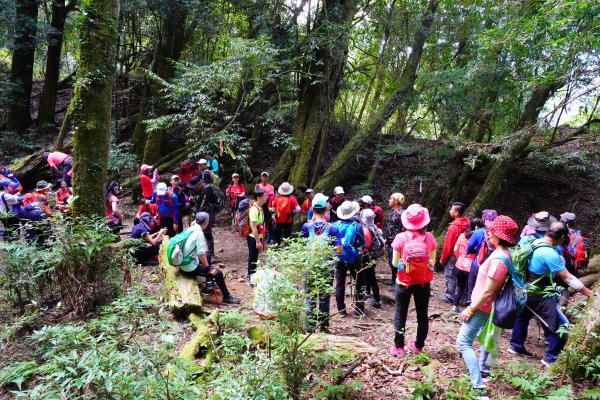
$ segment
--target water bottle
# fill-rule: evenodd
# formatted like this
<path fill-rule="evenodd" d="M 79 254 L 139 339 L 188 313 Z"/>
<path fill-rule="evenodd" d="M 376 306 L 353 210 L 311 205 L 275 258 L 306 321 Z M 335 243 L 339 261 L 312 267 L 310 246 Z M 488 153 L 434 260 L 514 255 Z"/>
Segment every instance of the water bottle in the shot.
<path fill-rule="evenodd" d="M 403 272 L 405 271 L 405 267 L 403 263 L 401 262 L 399 262 L 397 266 L 399 272 Z"/>

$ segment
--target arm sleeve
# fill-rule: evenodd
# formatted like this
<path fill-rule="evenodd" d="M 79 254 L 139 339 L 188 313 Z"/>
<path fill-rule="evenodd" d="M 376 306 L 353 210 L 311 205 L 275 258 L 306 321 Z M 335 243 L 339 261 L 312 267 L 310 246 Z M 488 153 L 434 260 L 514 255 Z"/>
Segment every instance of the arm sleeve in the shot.
<path fill-rule="evenodd" d="M 156 204 L 156 191 L 154 191 L 151 198 L 150 202 L 153 204 Z"/>
<path fill-rule="evenodd" d="M 445 264 L 448 258 L 452 255 L 453 251 L 454 243 L 456 242 L 458 235 L 458 231 L 456 227 L 450 224 L 444 243 L 442 253 L 440 260 L 440 264 Z"/>
<path fill-rule="evenodd" d="M 151 181 L 154 186 L 159 180 L 159 177 L 158 170 L 156 169 L 154 169 L 153 176 Z"/>

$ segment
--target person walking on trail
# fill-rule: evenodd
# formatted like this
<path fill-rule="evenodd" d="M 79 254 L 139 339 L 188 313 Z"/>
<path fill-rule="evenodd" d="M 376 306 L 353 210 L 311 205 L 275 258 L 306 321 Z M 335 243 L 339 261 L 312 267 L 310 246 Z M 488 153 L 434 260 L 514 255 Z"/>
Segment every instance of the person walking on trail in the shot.
<path fill-rule="evenodd" d="M 329 199 L 330 208 L 331 214 L 330 212 L 331 222 L 335 222 L 338 221 L 337 210 L 340 205 L 346 200 L 344 195 L 345 195 L 344 189 L 340 186 L 334 188 L 334 196 Z"/>
<path fill-rule="evenodd" d="M 576 214 L 570 212 L 566 212 L 560 215 L 561 221 L 568 225 L 570 241 L 569 247 L 572 253 L 571 255 L 574 259 L 574 271 L 582 270 L 587 268 L 589 264 L 589 259 L 591 256 L 591 245 L 589 239 L 583 236 L 580 230 L 576 229 Z"/>
<path fill-rule="evenodd" d="M 404 210 L 403 206 L 405 199 L 404 195 L 400 193 L 393 193 L 388 200 L 388 204 L 391 209 L 388 215 L 386 233 L 386 240 L 387 258 L 391 271 L 391 286 L 393 287 L 395 284 L 397 270 L 397 266 L 393 264 L 392 260 L 393 258 L 393 249 L 391 245 L 396 236 L 404 230 L 401 219 L 401 216 Z"/>
<path fill-rule="evenodd" d="M 266 251 L 266 246 L 265 239 L 266 231 L 264 223 L 265 219 L 263 208 L 264 204 L 266 204 L 266 196 L 265 191 L 261 189 L 256 189 L 253 194 L 253 200 L 250 204 L 248 214 L 248 222 L 250 226 L 250 231 L 247 237 L 248 255 L 248 283 L 251 287 L 250 277 L 256 272 L 257 263 L 260 250 L 261 251 Z"/>
<path fill-rule="evenodd" d="M 471 294 L 476 281 L 479 265 L 486 260 L 494 249 L 489 242 L 489 236 L 488 234 L 489 226 L 498 215 L 497 211 L 492 209 L 487 209 L 482 211 L 482 216 L 481 220 L 475 219 L 471 219 L 471 229 L 473 230 L 473 234 L 469 239 L 467 249 L 467 255 L 476 255 L 473 259 L 469 273 L 467 288 L 467 303 L 471 303 Z"/>
<path fill-rule="evenodd" d="M 133 226 L 131 234 L 131 239 L 143 239 L 146 243 L 141 245 L 135 250 L 134 255 L 137 263 L 145 265 L 152 264 L 156 265 L 158 262 L 156 258 L 159 252 L 163 237 L 167 232 L 167 228 L 163 228 L 153 233 L 154 225 L 158 223 L 149 212 L 144 212 L 140 215 L 138 223 Z"/>
<path fill-rule="evenodd" d="M 300 207 L 297 200 L 292 194 L 294 189 L 292 185 L 287 182 L 283 182 L 278 189 L 278 194 L 271 197 L 269 208 L 271 212 L 274 225 L 275 244 L 283 244 L 284 239 L 290 238 L 292 234 L 293 220 L 293 215 L 300 212 Z"/>
<path fill-rule="evenodd" d="M 219 161 L 217 157 L 215 157 L 212 151 L 206 151 L 205 155 L 207 162 L 207 168 L 214 173 L 215 176 L 219 177 L 220 170 L 219 169 Z"/>
<path fill-rule="evenodd" d="M 589 298 L 593 295 L 592 291 L 585 287 L 581 281 L 567 271 L 563 260 L 556 248 L 569 240 L 569 231 L 567 225 L 562 222 L 552 222 L 547 229 L 543 238 L 532 241 L 533 252 L 527 268 L 526 282 L 540 289 L 532 293 L 528 291 L 527 304 L 524 310 L 517 318 L 511 337 L 509 352 L 520 355 L 531 357 L 533 354 L 527 351 L 524 344 L 527 338 L 529 322 L 534 316 L 539 319 L 548 343 L 545 355 L 541 361 L 543 365 L 548 366 L 556 361 L 568 338 L 568 334 L 560 331 L 560 327 L 567 327 L 569 322 L 558 306 L 554 298 L 545 293 L 544 288 L 550 287 L 557 276 L 571 288 Z"/>
<path fill-rule="evenodd" d="M 183 217 L 189 207 L 186 194 L 184 190 L 185 186 L 180 185 L 181 181 L 178 175 L 172 175 L 170 179 L 170 187 L 168 192 L 177 196 L 178 202 L 178 215 L 177 224 L 178 228 L 177 233 L 180 233 L 184 231 Z"/>
<path fill-rule="evenodd" d="M 61 179 L 67 182 L 68 186 L 71 186 L 72 168 L 73 159 L 70 155 L 60 152 L 57 151 L 53 152 L 44 152 L 43 155 L 51 169 L 58 174 L 59 174 Z"/>
<path fill-rule="evenodd" d="M 4 236 L 5 240 L 10 241 L 18 238 L 19 220 L 15 213 L 19 210 L 22 199 L 20 192 L 10 193 L 14 191 L 10 188 L 17 188 L 17 183 L 5 178 L 5 179 L 0 180 L 0 215 L 2 215 L 0 220 L 4 228 Z"/>
<path fill-rule="evenodd" d="M 305 198 L 303 202 L 302 203 L 301 210 L 301 214 L 308 219 L 308 213 L 312 207 L 313 201 L 315 194 L 313 189 L 309 188 L 305 190 Z"/>
<path fill-rule="evenodd" d="M 179 218 L 178 197 L 173 193 L 168 192 L 167 186 L 164 182 L 160 182 L 153 194 L 150 202 L 158 205 L 158 222 L 160 228 L 167 228 L 167 234 L 172 238 L 178 231 L 178 227 L 177 222 Z"/>
<path fill-rule="evenodd" d="M 364 209 L 370 209 L 374 211 L 375 217 L 375 224 L 379 229 L 383 229 L 384 225 L 384 220 L 383 209 L 379 206 L 374 204 L 372 197 L 368 195 L 364 195 L 361 199 Z"/>
<path fill-rule="evenodd" d="M 469 276 L 473 260 L 475 258 L 475 254 L 467 254 L 468 242 L 473 233 L 473 228 L 477 222 L 482 220 L 475 218 L 471 220 L 471 226 L 460 235 L 454 247 L 454 254 L 457 258 L 455 269 L 456 288 L 451 310 L 456 313 L 460 313 L 461 312 L 458 307 L 461 299 L 463 295 L 467 290 Z"/>
<path fill-rule="evenodd" d="M 393 345 L 390 350 L 391 354 L 397 356 L 402 356 L 406 354 L 405 341 L 405 327 L 411 297 L 413 296 L 417 315 L 417 327 L 416 340 L 409 341 L 408 349 L 415 354 L 420 353 L 424 347 L 429 328 L 428 309 L 437 245 L 432 233 L 425 231 L 430 221 L 428 209 L 418 204 L 411 204 L 401 215 L 403 227 L 407 230 L 398 234 L 392 243 L 393 253 L 393 262 L 397 267 L 395 295 L 394 329 L 395 333 Z"/>
<path fill-rule="evenodd" d="M 228 186 L 226 190 L 226 195 L 229 199 L 229 203 L 232 219 L 235 218 L 235 213 L 237 209 L 238 203 L 246 197 L 246 188 L 244 184 L 240 182 L 240 177 L 238 173 L 233 173 L 231 182 Z"/>
<path fill-rule="evenodd" d="M 207 242 L 209 251 L 208 254 L 209 259 L 216 258 L 214 247 L 214 238 L 212 229 L 214 224 L 219 205 L 219 199 L 215 191 L 215 187 L 213 183 L 211 174 L 204 174 L 203 177 L 204 186 L 199 197 L 198 210 L 209 214 L 210 218 L 209 222 L 206 228 L 202 229 Z"/>
<path fill-rule="evenodd" d="M 469 227 L 470 223 L 469 219 L 463 216 L 466 210 L 465 204 L 458 202 L 453 202 L 449 211 L 450 217 L 454 219 L 450 224 L 447 230 L 440 260 L 440 264 L 444 266 L 444 275 L 446 286 L 446 290 L 445 294 L 441 296 L 440 300 L 448 303 L 452 303 L 455 291 L 456 281 L 454 274 L 455 263 L 457 259 L 454 255 L 454 247 L 459 236 Z"/>
<path fill-rule="evenodd" d="M 365 285 L 365 276 L 361 271 L 362 263 L 361 254 L 366 245 L 365 242 L 361 224 L 353 220 L 357 212 L 351 201 L 344 201 L 338 208 L 336 214 L 338 218 L 334 225 L 338 231 L 342 247 L 342 253 L 338 255 L 338 259 L 335 272 L 336 288 L 335 294 L 338 312 L 341 317 L 347 317 L 347 312 L 345 301 L 346 276 L 349 271 L 355 286 L 354 293 L 355 310 L 353 314 L 360 317 L 366 315 L 364 307 L 363 289 Z"/>
<path fill-rule="evenodd" d="M 142 191 L 142 196 L 143 200 L 149 200 L 152 198 L 155 186 L 158 183 L 159 179 L 158 171 L 155 169 L 153 173 L 152 172 L 153 168 L 151 165 L 143 164 L 140 168 L 140 183 Z M 151 173 L 152 173 L 152 178 L 150 177 Z"/>
<path fill-rule="evenodd" d="M 363 233 L 365 240 L 365 247 L 362 256 L 362 272 L 365 276 L 366 293 L 371 293 L 370 305 L 377 309 L 381 309 L 381 301 L 379 287 L 376 277 L 375 268 L 377 264 L 377 260 L 374 255 L 373 250 L 377 245 L 384 252 L 384 243 L 381 230 L 375 225 L 376 213 L 371 209 L 364 209 L 361 214 Z"/>
<path fill-rule="evenodd" d="M 488 399 L 489 395 L 483 379 L 489 377 L 491 356 L 482 347 L 479 360 L 473 347 L 473 342 L 488 321 L 494 300 L 501 290 L 508 276 L 511 257 L 509 248 L 515 245 L 518 232 L 518 224 L 508 216 L 498 216 L 489 226 L 490 240 L 495 249 L 491 256 L 480 266 L 472 298 L 472 303 L 463 310 L 461 314 L 462 325 L 457 338 L 456 343 L 468 368 L 472 386 L 480 399 Z"/>
<path fill-rule="evenodd" d="M 270 200 L 274 196 L 275 192 L 275 188 L 269 181 L 269 173 L 264 170 L 261 174 L 259 183 L 256 184 L 254 190 L 263 190 L 266 195 L 266 202 L 263 206 L 263 209 L 265 221 L 265 226 L 267 230 L 266 239 L 266 243 L 274 243 L 274 225 L 272 221 L 271 213 L 269 209 Z"/>
<path fill-rule="evenodd" d="M 107 224 L 113 234 L 118 235 L 123 226 L 123 222 L 124 218 L 122 213 L 118 205 L 119 201 L 118 196 L 121 190 L 120 186 L 116 181 L 112 181 L 107 184 L 106 193 L 105 208 L 105 212 Z"/>
<path fill-rule="evenodd" d="M 223 302 L 230 304 L 239 304 L 241 300 L 229 291 L 225 282 L 223 273 L 219 268 L 213 267 L 210 263 L 210 257 L 207 255 L 208 251 L 205 237 L 202 230 L 209 225 L 210 217 L 208 213 L 204 212 L 200 212 L 196 214 L 194 223 L 186 231 L 192 232 L 183 245 L 182 252 L 186 257 L 190 256 L 192 261 L 188 264 L 179 266 L 181 272 L 185 275 L 190 277 L 205 276 L 213 279 L 217 285 L 223 296 Z"/>
<path fill-rule="evenodd" d="M 312 204 L 313 215 L 314 217 L 312 221 L 304 223 L 301 229 L 301 236 L 308 239 L 328 242 L 336 247 L 336 254 L 340 255 L 343 251 L 337 226 L 329 223 L 326 216 L 326 212 L 328 204 L 325 196 L 321 195 Z M 325 289 L 316 293 L 317 290 L 307 283 L 306 291 L 308 295 L 305 327 L 307 332 L 311 332 L 320 327 L 322 332 L 329 332 L 330 298 L 329 290 Z M 314 273 L 323 273 L 322 276 L 314 276 L 312 280 L 327 280 L 327 287 L 333 286 L 333 270 L 330 274 L 323 271 L 315 271 L 311 270 Z"/>

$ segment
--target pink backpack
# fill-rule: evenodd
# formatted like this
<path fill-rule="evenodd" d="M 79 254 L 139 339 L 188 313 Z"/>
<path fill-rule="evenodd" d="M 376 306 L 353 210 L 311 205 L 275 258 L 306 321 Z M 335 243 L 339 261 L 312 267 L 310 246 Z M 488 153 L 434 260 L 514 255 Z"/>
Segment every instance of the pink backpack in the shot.
<path fill-rule="evenodd" d="M 402 258 L 404 261 L 405 267 L 405 271 L 398 271 L 398 280 L 409 285 L 418 284 L 429 282 L 430 275 L 429 262 L 429 248 L 425 242 L 426 234 L 420 235 L 409 232 L 405 232 L 407 239 L 403 246 Z"/>

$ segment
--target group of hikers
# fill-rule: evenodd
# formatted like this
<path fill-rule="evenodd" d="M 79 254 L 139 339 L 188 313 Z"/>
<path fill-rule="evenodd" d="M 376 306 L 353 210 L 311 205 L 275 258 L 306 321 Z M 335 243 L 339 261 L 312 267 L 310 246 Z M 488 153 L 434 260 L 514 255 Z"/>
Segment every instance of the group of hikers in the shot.
<path fill-rule="evenodd" d="M 266 170 L 250 191 L 234 172 L 224 194 L 219 183 L 222 169 L 216 157 L 209 152 L 193 166 L 189 161 L 163 182 L 153 166 L 144 164 L 139 168 L 140 198 L 130 237 L 142 241 L 135 254 L 138 263 L 155 264 L 163 237 L 169 235 L 168 260 L 185 275 L 192 277 L 202 276 L 221 291 L 224 303 L 237 304 L 242 301 L 228 290 L 222 270 L 212 265 L 215 258 L 213 227 L 216 216 L 224 207 L 229 209 L 232 225 L 237 235 L 246 239 L 248 249 L 247 284 L 260 292 L 277 275 L 275 271 L 257 270 L 259 255 L 270 245 L 285 246 L 286 240 L 294 235 L 294 221 L 300 220 L 298 236 L 311 240 L 328 241 L 335 249 L 335 270 L 323 277 L 335 291 L 337 315 L 343 318 L 350 312 L 358 318 L 368 315 L 365 303 L 377 309 L 382 307 L 375 267 L 379 258 L 385 259 L 391 271 L 390 283 L 395 293 L 394 336 L 390 351 L 392 355 L 418 354 L 425 348 L 429 327 L 428 311 L 438 243 L 428 228 L 430 221 L 429 210 L 418 203 L 404 208 L 405 198 L 400 192 L 391 194 L 388 201 L 389 211 L 386 219 L 382 208 L 368 194 L 351 201 L 339 185 L 330 197 L 307 188 L 301 203 L 294 195 L 294 187 L 285 181 L 275 189 Z M 448 210 L 452 221 L 447 228 L 439 262 L 443 267 L 445 291 L 438 299 L 448 303 L 451 311 L 459 314 L 462 324 L 456 343 L 465 361 L 473 387 L 480 399 L 488 397 L 485 384 L 498 353 L 499 328 L 513 329 L 508 352 L 527 357 L 534 356 L 525 347 L 529 323 L 534 316 L 539 320 L 549 345 L 541 363 L 547 366 L 556 361 L 567 340 L 566 326 L 569 322 L 560 307 L 568 301 L 570 288 L 588 297 L 593 294 L 577 277 L 577 271 L 586 268 L 590 252 L 590 243 L 576 227 L 576 214 L 563 212 L 559 220 L 545 211 L 533 213 L 519 236 L 519 225 L 510 217 L 489 209 L 483 211 L 481 217 L 467 217 L 464 203 L 454 201 Z M 50 183 L 39 181 L 33 193 L 23 196 L 21 184 L 11 171 L 0 163 L 0 211 L 7 241 L 11 239 L 11 230 L 23 220 L 44 221 L 52 212 L 48 206 Z M 60 177 L 55 199 L 59 209 L 66 210 L 73 194 L 70 188 L 72 159 L 66 153 L 44 153 L 47 163 Z M 317 300 L 307 298 L 306 331 L 330 331 L 330 297 L 328 293 Z M 124 214 L 119 206 L 120 184 L 112 181 L 106 185 L 106 221 L 113 232 L 118 233 L 124 225 Z M 417 328 L 415 338 L 407 341 L 405 329 L 411 297 L 416 310 Z M 257 294 L 252 308 L 261 317 L 276 318 L 272 308 Z M 352 310 L 345 304 L 348 275 L 351 283 Z M 27 240 L 44 240 L 39 231 L 26 232 Z M 548 296 L 548 290 L 555 282 L 563 288 L 559 294 Z M 482 344 L 479 358 L 472 345 L 478 336 Z"/>

